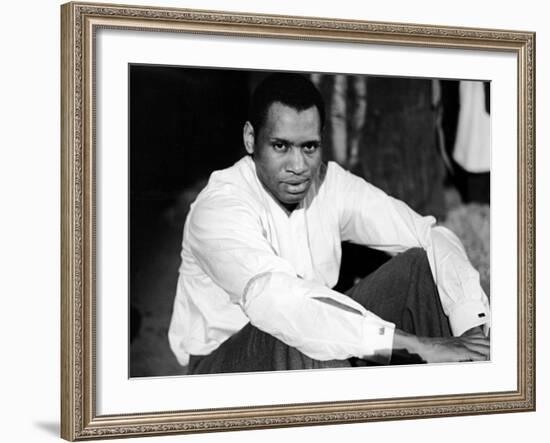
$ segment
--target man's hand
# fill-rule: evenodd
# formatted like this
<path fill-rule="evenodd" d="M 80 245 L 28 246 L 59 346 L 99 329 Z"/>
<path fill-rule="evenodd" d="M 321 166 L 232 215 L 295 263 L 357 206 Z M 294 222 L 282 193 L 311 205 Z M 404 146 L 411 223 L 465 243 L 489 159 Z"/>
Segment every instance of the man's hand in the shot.
<path fill-rule="evenodd" d="M 394 335 L 393 352 L 405 351 L 411 354 L 417 354 L 424 361 L 429 363 L 442 362 L 479 361 L 487 360 L 490 355 L 490 345 L 489 338 L 484 335 L 480 327 L 477 327 L 465 332 L 462 336 L 458 337 L 440 338 L 418 337 L 408 334 L 402 331 L 396 330 Z"/>
<path fill-rule="evenodd" d="M 440 362 L 478 361 L 488 360 L 490 353 L 489 338 L 482 336 L 463 336 L 458 337 L 444 338 L 420 338 L 421 348 L 418 353 L 423 359 L 429 363 Z"/>
<path fill-rule="evenodd" d="M 464 332 L 461 336 L 463 337 L 467 336 L 469 337 L 476 336 L 481 337 L 485 337 L 485 332 L 484 334 L 482 326 L 476 326 L 478 327 L 474 327 Z"/>

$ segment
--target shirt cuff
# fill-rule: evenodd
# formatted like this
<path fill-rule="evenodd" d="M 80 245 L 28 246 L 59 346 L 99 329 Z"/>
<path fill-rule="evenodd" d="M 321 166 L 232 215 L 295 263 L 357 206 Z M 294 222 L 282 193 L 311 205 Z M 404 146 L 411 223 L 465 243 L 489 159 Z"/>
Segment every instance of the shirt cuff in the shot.
<path fill-rule="evenodd" d="M 468 301 L 455 306 L 454 307 L 449 316 L 449 320 L 452 332 L 454 336 L 458 337 L 468 330 L 474 327 L 484 325 L 484 330 L 487 334 L 490 323 L 490 314 L 489 307 L 481 301 L 474 300 L 476 301 Z"/>
<path fill-rule="evenodd" d="M 365 355 L 363 357 L 364 359 L 385 365 L 389 364 L 392 354 L 393 341 L 395 328 L 394 324 L 389 322 L 381 321 L 375 322 L 378 324 L 373 324 L 372 320 L 367 317 L 364 322 L 363 335 L 364 343 L 366 343 Z"/>

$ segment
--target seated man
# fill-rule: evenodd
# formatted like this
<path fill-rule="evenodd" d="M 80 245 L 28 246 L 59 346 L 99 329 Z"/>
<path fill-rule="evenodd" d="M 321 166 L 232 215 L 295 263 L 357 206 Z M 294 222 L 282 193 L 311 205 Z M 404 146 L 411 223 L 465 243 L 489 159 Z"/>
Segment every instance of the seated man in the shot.
<path fill-rule="evenodd" d="M 407 206 L 332 162 L 322 163 L 321 136 L 324 118 L 324 106 L 320 93 L 310 81 L 298 74 L 272 74 L 257 87 L 251 101 L 249 120 L 244 124 L 243 137 L 247 155 L 230 168 L 215 172 L 190 209 L 184 228 L 180 272 L 169 333 L 170 345 L 181 365 L 189 365 L 189 374 L 281 370 L 411 362 L 439 362 L 485 360 L 489 357 L 489 340 L 486 336 L 490 314 L 488 300 L 480 286 L 478 273 L 472 267 L 459 240 L 447 229 L 435 226 L 435 218 L 419 216 Z M 349 241 L 387 252 L 395 256 L 344 294 L 332 290 L 338 279 L 342 241 Z"/>

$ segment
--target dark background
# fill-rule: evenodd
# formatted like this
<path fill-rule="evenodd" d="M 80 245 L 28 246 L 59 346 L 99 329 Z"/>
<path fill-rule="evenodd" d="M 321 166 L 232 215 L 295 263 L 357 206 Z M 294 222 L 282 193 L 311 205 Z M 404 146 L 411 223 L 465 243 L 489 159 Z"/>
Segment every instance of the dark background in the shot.
<path fill-rule="evenodd" d="M 246 153 L 242 145 L 242 127 L 246 120 L 248 99 L 254 87 L 267 72 L 140 65 L 131 65 L 129 69 L 130 81 L 130 295 L 130 377 L 185 374 L 168 347 L 167 334 L 176 286 L 183 224 L 190 204 L 205 184 L 212 171 L 230 166 Z M 471 260 L 480 272 L 485 290 L 489 293 L 489 174 L 468 174 L 452 161 L 452 174 L 443 159 L 443 151 L 449 154 L 452 149 L 458 109 L 458 81 L 440 81 L 441 93 L 434 104 L 432 80 L 388 77 L 363 77 L 367 93 L 364 119 L 358 135 L 361 148 L 356 162 L 339 161 L 342 165 L 394 196 L 403 200 L 419 213 L 435 215 L 440 222 L 449 226 L 463 241 Z M 355 278 L 363 276 L 385 259 L 385 255 L 355 245 L 343 245 L 341 276 L 336 289 L 344 290 L 351 286 Z M 323 141 L 324 160 L 335 160 L 335 147 L 331 145 L 330 115 L 335 75 L 323 74 L 319 86 L 327 104 L 327 118 Z M 345 93 L 349 122 L 352 118 L 357 99 L 351 87 Z M 436 136 L 438 128 L 445 134 L 443 145 Z M 356 77 L 346 76 L 349 86 Z"/>

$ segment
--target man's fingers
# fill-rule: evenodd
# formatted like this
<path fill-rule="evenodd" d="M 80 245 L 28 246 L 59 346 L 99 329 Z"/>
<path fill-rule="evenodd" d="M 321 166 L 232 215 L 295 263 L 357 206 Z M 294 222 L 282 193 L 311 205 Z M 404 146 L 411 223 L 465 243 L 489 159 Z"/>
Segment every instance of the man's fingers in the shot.
<path fill-rule="evenodd" d="M 490 354 L 490 348 L 488 340 L 487 342 L 482 342 L 478 343 L 470 342 L 463 343 L 463 344 L 466 348 L 467 351 L 473 355 L 480 355 L 484 357 L 484 360 L 488 358 Z"/>
<path fill-rule="evenodd" d="M 486 337 L 471 337 L 461 336 L 463 337 L 439 338 L 425 339 L 424 343 L 428 344 L 425 354 L 420 354 L 427 362 L 473 361 L 481 361 L 488 360 L 490 355 L 490 340 Z"/>
<path fill-rule="evenodd" d="M 465 343 L 487 343 L 487 345 L 488 345 L 490 341 L 488 337 L 482 336 L 484 337 L 471 336 L 468 336 L 459 338 Z"/>
<path fill-rule="evenodd" d="M 469 342 L 465 342 L 467 343 L 462 343 L 462 345 L 469 349 L 474 349 L 478 351 L 483 352 L 484 350 L 488 350 L 492 347 L 488 345 L 490 344 L 489 343 L 485 343 L 481 342 L 482 343 Z"/>
<path fill-rule="evenodd" d="M 458 342 L 455 341 L 449 350 L 452 353 L 456 353 L 455 355 L 456 361 L 483 361 L 488 359 L 490 355 L 490 345 L 488 340 L 484 339 L 467 339 L 463 338 Z"/>
<path fill-rule="evenodd" d="M 447 352 L 442 352 L 435 356 L 434 356 L 432 361 L 447 362 L 457 362 L 480 361 L 484 361 L 488 359 L 488 354 L 471 349 L 462 348 L 460 349 L 455 348 L 453 349 L 447 349 Z"/>
<path fill-rule="evenodd" d="M 490 348 L 480 347 L 472 347 L 467 350 L 472 353 L 479 354 L 480 354 L 486 357 L 489 357 L 490 353 Z"/>
<path fill-rule="evenodd" d="M 462 340 L 463 345 L 469 348 L 480 348 L 489 349 L 490 347 L 490 342 L 489 340 L 485 338 L 481 339 L 482 338 L 477 338 L 475 339 L 468 339 Z"/>
<path fill-rule="evenodd" d="M 462 337 L 469 337 L 478 336 L 484 337 L 485 335 L 481 326 L 477 326 L 466 331 L 462 334 Z"/>
<path fill-rule="evenodd" d="M 489 356 L 489 352 L 481 352 L 475 349 L 464 349 L 464 347 L 461 351 L 457 352 L 456 356 L 459 357 L 455 361 L 465 362 L 470 361 L 483 361 L 487 360 Z"/>
<path fill-rule="evenodd" d="M 476 351 L 473 351 L 469 352 L 469 357 L 467 361 L 483 361 L 487 360 L 488 356 L 488 354 L 486 355 L 482 353 L 474 352 Z"/>

